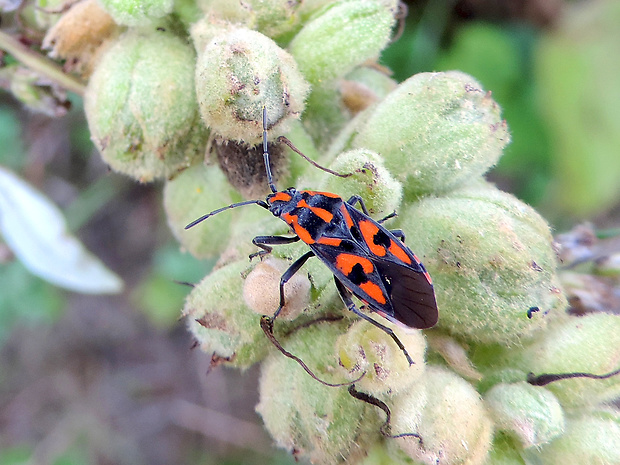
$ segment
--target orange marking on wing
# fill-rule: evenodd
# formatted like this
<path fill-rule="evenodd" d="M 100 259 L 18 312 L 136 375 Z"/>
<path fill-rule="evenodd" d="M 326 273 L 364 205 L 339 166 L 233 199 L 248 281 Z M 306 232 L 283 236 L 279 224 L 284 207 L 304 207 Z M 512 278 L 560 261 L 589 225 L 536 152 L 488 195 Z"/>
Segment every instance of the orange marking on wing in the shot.
<path fill-rule="evenodd" d="M 340 210 L 342 214 L 348 229 L 351 229 L 354 225 L 354 223 L 349 213 L 346 208 L 346 207 L 343 202 L 340 208 Z"/>
<path fill-rule="evenodd" d="M 382 256 L 386 255 L 385 247 L 374 243 L 374 238 L 379 229 L 375 224 L 369 221 L 365 220 L 359 222 L 359 228 L 362 235 L 367 245 L 372 253 L 378 256 Z"/>
<path fill-rule="evenodd" d="M 310 210 L 317 216 L 327 223 L 331 222 L 333 218 L 333 214 L 327 210 L 317 207 L 313 207 L 308 205 L 306 201 L 302 199 L 297 205 L 298 208 L 306 208 Z"/>
<path fill-rule="evenodd" d="M 411 259 L 405 251 L 402 245 L 397 243 L 396 242 L 392 240 L 390 245 L 389 250 L 393 255 L 404 263 L 408 264 L 412 263 Z"/>
<path fill-rule="evenodd" d="M 336 258 L 335 266 L 347 276 L 352 270 L 354 266 L 358 264 L 362 266 L 363 272 L 366 274 L 371 274 L 374 270 L 374 266 L 371 261 L 363 257 L 360 257 L 354 254 L 340 253 Z"/>
<path fill-rule="evenodd" d="M 320 237 L 316 242 L 319 244 L 336 247 L 340 246 L 342 242 L 342 240 L 340 239 L 328 237 Z"/>
<path fill-rule="evenodd" d="M 383 293 L 381 288 L 376 284 L 370 281 L 366 281 L 368 282 L 361 283 L 359 286 L 365 293 L 378 303 L 382 304 L 386 304 L 386 299 Z"/>

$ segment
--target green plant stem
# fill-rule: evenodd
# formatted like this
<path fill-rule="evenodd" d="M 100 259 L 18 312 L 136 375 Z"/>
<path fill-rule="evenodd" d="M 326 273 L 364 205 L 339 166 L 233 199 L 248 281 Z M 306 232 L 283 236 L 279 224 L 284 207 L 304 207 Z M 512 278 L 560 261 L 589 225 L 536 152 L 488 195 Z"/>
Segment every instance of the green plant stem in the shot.
<path fill-rule="evenodd" d="M 32 50 L 5 32 L 0 31 L 0 48 L 11 54 L 16 59 L 25 66 L 34 71 L 48 78 L 60 86 L 83 97 L 85 89 L 85 84 L 79 79 L 65 73 L 60 66 L 53 61 Z"/>

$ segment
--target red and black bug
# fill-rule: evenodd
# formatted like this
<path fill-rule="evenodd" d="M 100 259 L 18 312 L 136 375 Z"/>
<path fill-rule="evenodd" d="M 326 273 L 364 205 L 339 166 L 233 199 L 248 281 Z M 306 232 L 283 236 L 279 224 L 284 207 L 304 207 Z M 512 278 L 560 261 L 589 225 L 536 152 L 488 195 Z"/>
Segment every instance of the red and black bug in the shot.
<path fill-rule="evenodd" d="M 372 219 L 361 197 L 355 195 L 346 201 L 336 194 L 289 188 L 278 192 L 272 178 L 267 143 L 266 113 L 263 109 L 263 154 L 268 184 L 272 192 L 264 200 L 251 200 L 232 204 L 209 213 L 188 224 L 185 229 L 190 228 L 212 216 L 229 209 L 254 204 L 261 206 L 288 224 L 293 236 L 256 236 L 252 242 L 262 250 L 250 256 L 260 256 L 270 253 L 273 245 L 289 244 L 301 240 L 309 246 L 310 250 L 294 262 L 281 276 L 279 306 L 272 317 L 262 316 L 261 327 L 273 331 L 273 322 L 285 304 L 284 286 L 309 258 L 315 256 L 325 264 L 334 275 L 336 287 L 343 301 L 349 310 L 387 333 L 403 352 L 409 363 L 414 363 L 403 345 L 392 330 L 359 310 L 351 296 L 357 297 L 371 310 L 393 322 L 410 328 L 425 329 L 434 326 L 438 320 L 438 312 L 432 282 L 429 274 L 416 256 L 404 243 L 405 236 L 401 230 L 388 230 L 380 224 L 395 214 L 389 215 L 378 222 Z M 297 153 L 316 166 L 335 175 L 344 176 L 322 167 L 306 157 L 285 138 L 280 136 L 279 141 L 286 144 Z M 362 211 L 354 208 L 358 203 Z"/>

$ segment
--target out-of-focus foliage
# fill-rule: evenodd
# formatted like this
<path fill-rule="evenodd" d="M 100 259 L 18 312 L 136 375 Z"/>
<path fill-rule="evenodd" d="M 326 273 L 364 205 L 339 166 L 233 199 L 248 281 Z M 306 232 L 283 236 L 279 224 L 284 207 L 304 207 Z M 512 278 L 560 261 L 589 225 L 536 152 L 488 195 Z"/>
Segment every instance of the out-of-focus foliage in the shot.
<path fill-rule="evenodd" d="M 537 50 L 535 63 L 540 109 L 549 131 L 551 141 L 553 170 L 549 202 L 560 212 L 564 212 L 580 217 L 591 217 L 605 212 L 618 204 L 620 197 L 620 56 L 617 49 L 620 42 L 620 2 L 608 1 L 578 3 L 566 11 L 556 30 L 542 38 Z"/>
<path fill-rule="evenodd" d="M 562 370 L 612 369 L 618 350 L 591 342 L 616 325 L 617 316 L 587 316 L 568 329 L 556 326 L 558 353 L 542 357 L 539 349 L 552 330 L 538 332 L 537 345 L 525 339 L 521 326 L 534 332 L 544 313 L 565 303 L 555 273 L 555 251 L 545 222 L 542 234 L 532 235 L 534 211 L 477 178 L 504 153 L 489 179 L 538 208 L 557 226 L 609 212 L 618 202 L 620 191 L 620 84 L 620 5 L 613 0 L 567 2 L 564 13 L 544 29 L 516 18 L 500 21 L 462 15 L 464 0 L 413 1 L 403 37 L 383 52 L 380 63 L 395 71 L 391 76 L 373 62 L 396 28 L 396 0 L 243 0 L 154 0 L 155 9 L 124 0 L 105 1 L 85 0 L 63 10 L 62 0 L 39 0 L 16 11 L 14 2 L 0 0 L 4 31 L 41 60 L 35 70 L 13 51 L 0 55 L 0 85 L 32 112 L 68 118 L 84 111 L 78 96 L 64 92 L 72 84 L 78 95 L 90 76 L 91 130 L 100 151 L 114 151 L 115 160 L 141 181 L 165 179 L 164 208 L 182 250 L 172 242 L 160 208 L 159 186 L 136 196 L 92 157 L 91 133 L 83 122 L 63 126 L 66 135 L 40 139 L 78 153 L 59 159 L 42 156 L 36 116 L 15 111 L 15 103 L 0 107 L 0 163 L 61 205 L 70 233 L 77 233 L 128 282 L 130 291 L 120 297 L 81 301 L 30 274 L 0 241 L 0 345 L 5 344 L 0 371 L 0 465 L 39 461 L 41 436 L 56 447 L 46 463 L 68 465 L 89 462 L 150 463 L 168 454 L 189 465 L 291 464 L 293 459 L 239 428 L 209 424 L 212 409 L 229 413 L 238 403 L 221 370 L 190 393 L 202 399 L 188 402 L 177 369 L 211 372 L 210 360 L 246 366 L 272 349 L 238 289 L 248 278 L 253 235 L 284 231 L 283 225 L 261 211 L 237 209 L 188 232 L 183 228 L 192 218 L 240 199 L 232 189 L 236 166 L 222 172 L 226 152 L 248 154 L 218 139 L 206 167 L 202 164 L 207 138 L 217 136 L 216 117 L 234 101 L 255 142 L 261 138 L 261 104 L 246 114 L 248 103 L 272 94 L 267 117 L 289 112 L 281 127 L 268 124 L 270 138 L 284 133 L 314 159 L 334 160 L 339 170 L 361 172 L 351 161 L 381 160 L 402 152 L 401 137 L 420 137 L 409 147 L 419 171 L 396 158 L 384 166 L 398 188 L 330 177 L 320 188 L 335 192 L 386 194 L 381 209 L 399 211 L 394 224 L 403 228 L 433 276 L 440 305 L 440 328 L 426 334 L 429 368 L 419 385 L 393 402 L 393 427 L 425 435 L 427 451 L 412 439 L 408 453 L 434 464 L 433 453 L 450 463 L 450 453 L 469 455 L 473 463 L 503 463 L 523 464 L 527 453 L 542 463 L 578 456 L 587 464 L 602 454 L 580 441 L 583 431 L 617 431 L 618 418 L 599 412 L 576 412 L 563 391 L 526 385 L 527 370 L 552 371 L 557 360 Z M 313 441 L 317 422 L 330 434 L 330 415 L 340 417 L 339 431 L 358 434 L 350 444 L 360 451 L 377 439 L 383 415 L 346 415 L 374 410 L 339 391 L 321 387 L 274 351 L 268 360 L 278 376 L 263 375 L 260 396 L 266 424 L 280 443 L 303 458 L 297 444 Z M 413 189 L 440 157 L 462 150 L 467 139 L 454 132 L 458 114 L 467 129 L 473 120 L 499 140 L 490 161 L 474 173 L 464 172 L 459 157 L 452 165 L 467 182 L 481 182 L 447 195 L 461 180 L 443 167 L 445 186 L 432 177 L 425 189 Z M 588 261 L 598 257 L 593 273 L 607 273 L 591 287 L 591 273 L 559 274 L 568 297 L 580 295 L 582 308 L 615 309 L 598 289 L 612 290 L 618 273 L 617 253 L 590 247 Z M 227 344 L 236 337 L 224 331 L 243 324 L 252 338 L 241 339 L 251 350 L 211 359 L 212 350 L 195 369 L 190 337 L 178 330 L 179 309 L 190 288 L 178 282 L 196 284 L 185 317 L 203 351 L 220 335 Z M 341 334 L 338 323 L 325 323 L 282 335 L 306 361 L 333 356 L 327 333 Z M 330 274 L 320 262 L 311 260 L 298 277 L 312 285 L 307 313 L 340 308 Z M 277 186 L 311 184 L 315 170 L 296 158 L 274 169 Z M 412 462 L 397 450 L 401 441 L 387 439 L 368 453 L 363 465 Z M 574 383 L 576 399 L 608 400 L 616 391 L 617 377 L 592 391 L 589 380 Z M 31 346 L 15 328 L 37 341 L 58 330 L 22 370 L 10 363 Z M 441 77 L 449 76 L 469 98 L 432 98 Z M 135 171 L 145 153 L 156 166 L 170 155 L 184 157 L 178 164 L 156 173 Z M 375 346 L 379 336 L 344 333 L 340 358 L 359 341 Z M 229 457 L 202 443 L 209 434 L 240 449 Z M 332 429 L 330 437 L 334 462 L 347 457 L 346 440 Z M 284 66 L 249 73 L 267 50 Z M 39 45 L 49 49 L 62 82 L 46 77 L 50 63 Z M 158 431 L 183 431 L 165 450 Z M 45 399 L 52 397 L 52 413 L 22 400 Z M 284 259 L 298 256 L 299 244 L 278 248 Z M 571 333 L 583 338 L 571 354 L 563 352 Z M 54 433 L 68 422 L 75 430 L 55 443 Z M 29 397 L 30 385 L 63 388 Z M 67 419 L 92 420 L 86 435 Z M 543 259 L 518 261 L 533 249 L 544 249 Z M 486 308 L 475 315 L 461 311 L 472 302 Z M 67 383 L 75 389 L 76 400 L 62 398 Z M 345 402 L 325 411 L 331 397 L 344 397 Z M 591 441 L 614 448 L 613 440 L 602 436 Z M 180 333 L 180 357 L 169 342 Z M 111 216 L 97 216 L 112 204 L 118 207 Z M 231 29 L 240 29 L 243 41 L 231 40 Z M 195 245 L 212 247 L 203 255 L 193 250 Z M 573 365 L 572 353 L 589 354 Z M 481 156 L 475 144 L 465 155 Z M 216 66 L 230 52 L 229 66 Z M 257 400 L 243 391 L 248 406 Z M 195 74 L 196 56 L 204 66 Z M 316 400 L 316 411 L 302 411 Z M 433 194 L 418 204 L 418 194 Z M 474 115 L 493 113 L 491 121 Z M 336 157 L 345 147 L 357 150 Z M 224 36 L 232 47 L 221 50 Z M 424 125 L 406 125 L 417 117 Z M 506 339 L 519 344 L 506 350 Z M 321 342 L 329 355 L 318 355 Z M 189 254 L 209 258 L 202 263 Z M 107 241 L 112 230 L 122 233 Z"/>
<path fill-rule="evenodd" d="M 458 69 L 475 76 L 502 106 L 504 116 L 509 123 L 512 140 L 494 173 L 493 177 L 528 202 L 541 208 L 547 217 L 560 226 L 568 226 L 572 219 L 591 218 L 604 213 L 617 204 L 620 197 L 620 156 L 618 151 L 620 128 L 620 86 L 617 79 L 620 69 L 620 56 L 616 51 L 620 38 L 620 5 L 613 1 L 568 3 L 555 23 L 543 30 L 518 22 L 493 23 L 478 21 L 464 22 L 457 25 L 448 17 L 444 2 L 430 2 L 421 9 L 412 9 L 419 22 L 409 22 L 402 38 L 383 53 L 382 62 L 394 70 L 394 76 L 399 80 L 415 72 L 431 69 L 441 70 Z"/>
<path fill-rule="evenodd" d="M 179 321 L 179 310 L 182 306 L 183 302 L 189 291 L 189 286 L 193 285 L 207 273 L 213 265 L 213 261 L 199 261 L 190 254 L 181 252 L 176 244 L 172 243 L 157 251 L 153 259 L 153 264 L 149 274 L 145 277 L 133 292 L 132 297 L 138 307 L 142 309 L 149 319 L 157 326 L 163 328 L 170 328 Z"/>

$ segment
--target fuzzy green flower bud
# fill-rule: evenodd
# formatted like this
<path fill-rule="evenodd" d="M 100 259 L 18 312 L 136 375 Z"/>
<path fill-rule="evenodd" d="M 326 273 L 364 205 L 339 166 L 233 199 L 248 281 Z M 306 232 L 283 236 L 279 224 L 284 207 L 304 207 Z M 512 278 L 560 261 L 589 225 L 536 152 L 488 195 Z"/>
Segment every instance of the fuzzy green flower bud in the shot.
<path fill-rule="evenodd" d="M 168 14 L 172 11 L 174 4 L 174 0 L 98 0 L 101 5 L 113 18 L 117 24 L 128 26 L 144 26 L 152 24 L 155 20 Z"/>
<path fill-rule="evenodd" d="M 163 201 L 169 226 L 177 240 L 194 256 L 198 258 L 214 257 L 223 251 L 230 239 L 232 218 L 239 216 L 238 212 L 232 211 L 216 215 L 187 230 L 184 229 L 186 225 L 209 212 L 238 200 L 238 196 L 227 182 L 223 173 L 214 165 L 197 164 L 180 173 L 165 184 L 163 194 Z"/>
<path fill-rule="evenodd" d="M 356 114 L 371 105 L 381 100 L 397 87 L 397 83 L 384 72 L 373 67 L 367 66 L 361 66 L 348 73 L 340 83 L 340 89 L 343 103 L 352 114 Z"/>
<path fill-rule="evenodd" d="M 520 454 L 520 447 L 515 443 L 513 438 L 501 433 L 496 433 L 494 439 L 492 448 L 489 455 L 488 463 L 494 465 L 526 465 L 526 464 Z"/>
<path fill-rule="evenodd" d="M 180 39 L 167 32 L 159 31 L 130 31 L 123 35 L 116 44 L 107 51 L 91 77 L 85 96 L 85 108 L 92 139 L 105 161 L 115 170 L 129 175 L 143 182 L 170 175 L 187 167 L 202 156 L 206 139 L 206 131 L 200 120 L 195 99 L 193 78 L 195 59 L 192 48 Z"/>
<path fill-rule="evenodd" d="M 287 261 L 272 257 L 268 257 L 257 265 L 249 274 L 245 280 L 243 291 L 243 297 L 247 305 L 255 312 L 261 315 L 272 315 L 279 306 L 279 292 L 281 276 L 290 265 Z M 302 313 L 309 303 L 311 285 L 307 275 L 302 273 L 296 273 L 292 278 L 288 280 L 284 288 L 285 304 L 278 317 L 278 321 L 294 319 Z"/>
<path fill-rule="evenodd" d="M 543 446 L 541 450 L 533 449 L 526 450 L 524 455 L 528 463 L 544 465 L 573 464 L 586 464 L 615 465 L 620 464 L 620 416 L 617 411 L 607 410 L 567 418 L 565 434 L 555 440 L 550 444 Z"/>
<path fill-rule="evenodd" d="M 286 38 L 296 30 L 299 26 L 300 19 L 297 12 L 304 2 L 285 0 L 249 0 L 242 2 L 243 7 L 249 11 L 251 22 L 256 30 L 269 37 L 276 39 Z"/>
<path fill-rule="evenodd" d="M 343 76 L 354 68 L 367 60 L 376 59 L 381 51 L 389 41 L 397 2 L 385 2 L 377 0 L 356 0 L 334 2 L 324 8 L 312 18 L 294 38 L 288 47 L 297 61 L 303 75 L 313 84 Z"/>
<path fill-rule="evenodd" d="M 338 339 L 337 348 L 341 365 L 348 370 L 350 380 L 356 379 L 365 374 L 356 384 L 359 389 L 372 395 L 395 394 L 405 390 L 414 383 L 419 381 L 424 372 L 424 357 L 426 346 L 424 335 L 418 330 L 406 330 L 395 325 L 381 321 L 391 328 L 403 344 L 414 361 L 414 365 L 410 366 L 404 354 L 387 333 L 365 321 L 361 320 L 356 322 Z"/>
<path fill-rule="evenodd" d="M 360 195 L 364 200 L 368 209 L 371 214 L 388 214 L 394 211 L 399 207 L 402 196 L 402 186 L 384 167 L 382 158 L 372 151 L 359 149 L 340 154 L 330 165 L 330 169 L 340 173 L 353 175 L 345 178 L 329 175 L 324 176 L 324 182 L 321 189 L 331 192 L 336 192 L 346 200 L 353 195 Z"/>
<path fill-rule="evenodd" d="M 454 192 L 447 197 L 427 198 L 399 213 L 400 226 L 410 239 L 413 248 L 432 275 L 440 314 L 439 326 L 454 334 L 485 343 L 517 344 L 547 324 L 546 314 L 556 309 L 563 309 L 567 302 L 559 289 L 556 274 L 556 257 L 551 245 L 552 239 L 547 223 L 531 208 L 509 194 L 500 191 L 490 184 L 479 184 Z M 528 314 L 528 310 L 536 306 L 540 311 Z"/>
<path fill-rule="evenodd" d="M 304 108 L 304 100 L 309 87 L 299 72 L 293 58 L 269 38 L 255 31 L 240 28 L 230 32 L 214 37 L 199 56 L 196 68 L 196 91 L 202 116 L 207 125 L 225 139 L 241 141 L 251 144 L 259 143 L 262 137 L 263 119 L 262 112 L 264 106 L 267 111 L 267 125 L 273 134 L 286 133 L 284 125 L 290 118 L 297 118 Z"/>
<path fill-rule="evenodd" d="M 485 394 L 485 403 L 495 423 L 497 429 L 508 433 L 517 438 L 524 448 L 546 444 L 564 432 L 564 413 L 556 397 L 549 391 L 544 388 L 531 385 L 525 382 L 511 384 L 498 384 Z"/>
<path fill-rule="evenodd" d="M 557 322 L 521 351 L 512 353 L 518 366 L 536 375 L 580 372 L 601 375 L 614 371 L 620 366 L 620 316 L 611 314 L 598 313 L 579 317 L 571 317 Z M 574 378 L 554 382 L 545 386 L 556 395 L 562 405 L 572 407 L 598 404 L 616 398 L 620 393 L 620 376 L 614 376 L 607 379 Z"/>
<path fill-rule="evenodd" d="M 358 128 L 358 133 L 352 143 L 352 147 L 363 147 L 380 153 L 385 159 L 385 166 L 406 185 L 407 195 L 446 192 L 480 176 L 496 163 L 510 139 L 505 122 L 501 120 L 499 107 L 472 77 L 459 72 L 423 73 L 415 75 L 402 83 L 381 102 Z"/>
<path fill-rule="evenodd" d="M 377 409 L 349 395 L 346 387 L 337 388 L 324 386 L 306 374 L 298 364 L 274 351 L 263 363 L 259 387 L 260 401 L 256 409 L 262 417 L 267 429 L 279 446 L 295 454 L 296 458 L 306 459 L 319 464 L 355 463 L 355 455 L 362 455 L 372 444 L 380 438 L 379 429 L 383 421 Z M 295 330 L 283 343 L 284 347 L 302 359 L 316 375 L 329 382 L 346 382 L 334 348 L 335 339 L 346 329 L 347 321 L 317 323 Z"/>
<path fill-rule="evenodd" d="M 270 344 L 260 327 L 260 316 L 248 308 L 241 297 L 244 281 L 242 277 L 251 268 L 246 259 L 216 269 L 199 283 L 187 297 L 183 312 L 190 331 L 198 342 L 202 351 L 228 361 L 232 366 L 246 368 L 264 357 Z"/>
<path fill-rule="evenodd" d="M 411 431 L 419 434 L 423 440 L 422 445 L 417 438 L 408 437 L 400 438 L 387 444 L 391 447 L 398 446 L 413 459 L 429 465 L 440 463 L 444 465 L 464 464 L 479 465 L 484 464 L 491 446 L 492 434 L 492 425 L 479 394 L 468 382 L 443 367 L 427 367 L 424 378 L 426 386 L 426 400 L 417 431 Z M 418 403 L 419 394 L 413 389 L 414 400 L 406 392 L 393 398 L 392 409 L 393 416 L 392 431 L 399 433 L 406 431 L 412 426 L 407 422 L 408 415 L 402 415 L 408 410 L 410 403 Z"/>

